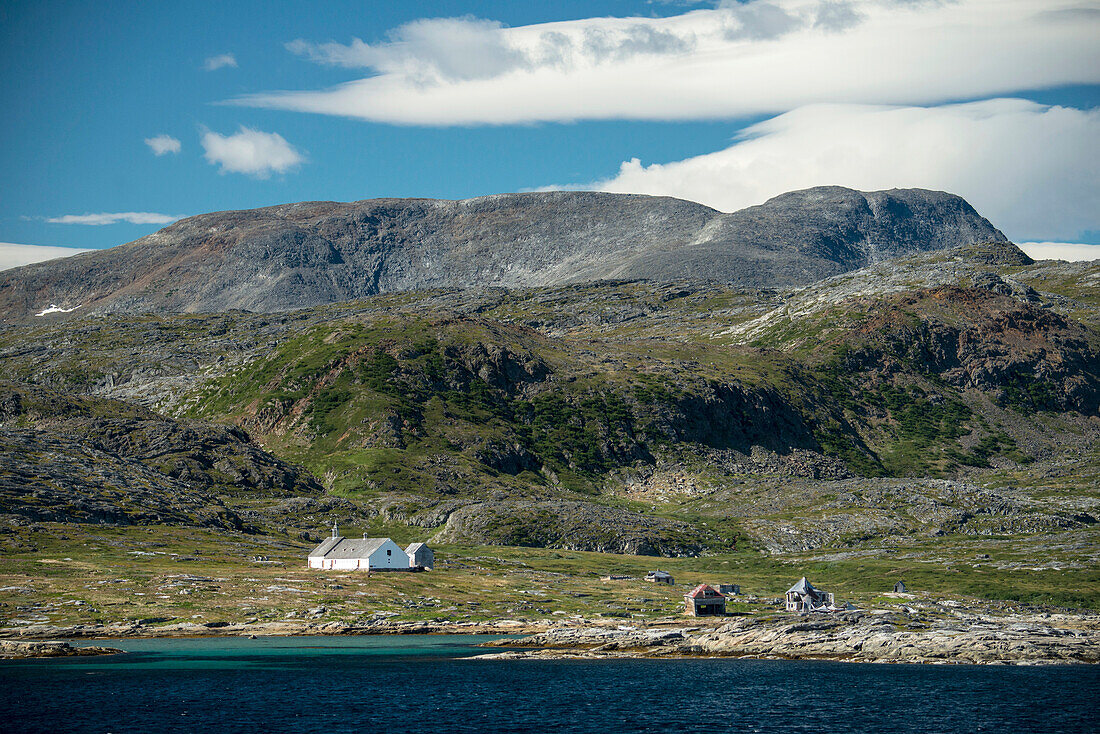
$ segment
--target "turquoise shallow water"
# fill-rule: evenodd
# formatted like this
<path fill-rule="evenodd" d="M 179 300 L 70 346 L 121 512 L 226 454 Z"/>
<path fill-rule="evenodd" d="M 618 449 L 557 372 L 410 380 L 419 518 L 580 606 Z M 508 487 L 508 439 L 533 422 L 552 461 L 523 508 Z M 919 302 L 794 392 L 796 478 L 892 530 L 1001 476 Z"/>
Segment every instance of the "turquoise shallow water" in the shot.
<path fill-rule="evenodd" d="M 127 655 L 50 661 L 77 664 L 82 671 L 157 670 L 230 670 L 254 668 L 294 668 L 300 665 L 341 665 L 351 662 L 367 666 L 378 660 L 397 658 L 408 661 L 419 659 L 450 659 L 492 652 L 476 646 L 483 642 L 500 639 L 504 636 L 478 635 L 379 635 L 332 637 L 256 637 L 169 639 L 129 639 L 106 641 L 69 641 L 76 646 L 100 645 L 125 650 Z"/>
<path fill-rule="evenodd" d="M 1020 667 L 869 665 L 803 661 L 704 660 L 495 661 L 462 659 L 485 651 L 473 645 L 490 638 L 470 636 L 235 638 L 125 640 L 107 643 L 129 651 L 121 656 L 6 662 L 0 665 L 0 731 L 7 732 L 426 732 L 757 732 L 780 731 L 803 732 L 1095 732 L 1100 722 L 1094 710 L 1100 698 L 1100 666 Z"/>

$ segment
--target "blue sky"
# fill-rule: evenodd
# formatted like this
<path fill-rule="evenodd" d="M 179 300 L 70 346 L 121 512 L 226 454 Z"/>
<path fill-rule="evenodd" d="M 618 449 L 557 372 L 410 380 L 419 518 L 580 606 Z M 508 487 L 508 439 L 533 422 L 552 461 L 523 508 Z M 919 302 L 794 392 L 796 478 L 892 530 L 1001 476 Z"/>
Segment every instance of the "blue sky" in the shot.
<path fill-rule="evenodd" d="M 784 0 L 717 3 L 607 2 L 371 2 L 5 3 L 0 9 L 0 100 L 6 112 L 0 119 L 0 242 L 97 248 L 120 244 L 156 230 L 174 217 L 302 200 L 352 200 L 385 196 L 458 197 L 559 186 L 678 195 L 729 211 L 792 188 L 836 183 L 864 188 L 924 186 L 962 193 L 1014 239 L 1100 243 L 1100 115 L 1100 4 L 1086 0 L 917 2 L 910 0 Z M 167 135 L 168 149 L 157 156 L 147 140 Z M 909 27 L 925 48 L 907 57 Z"/>

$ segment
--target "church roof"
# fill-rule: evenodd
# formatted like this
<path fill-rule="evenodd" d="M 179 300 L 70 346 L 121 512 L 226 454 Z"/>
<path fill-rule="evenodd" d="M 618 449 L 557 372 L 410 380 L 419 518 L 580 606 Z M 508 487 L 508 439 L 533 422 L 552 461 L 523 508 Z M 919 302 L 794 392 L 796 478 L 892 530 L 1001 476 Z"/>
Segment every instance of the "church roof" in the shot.
<path fill-rule="evenodd" d="M 810 594 L 817 592 L 817 590 L 808 581 L 806 577 L 802 577 L 796 584 L 789 589 L 787 593 Z"/>
<path fill-rule="evenodd" d="M 340 537 L 328 537 L 314 549 L 309 554 L 310 557 L 323 556 L 337 543 L 343 538 Z"/>
<path fill-rule="evenodd" d="M 309 556 L 322 556 L 328 559 L 347 559 L 366 558 L 383 546 L 386 542 L 393 542 L 388 538 L 372 538 L 352 539 L 341 537 L 328 539 L 311 552 Z"/>

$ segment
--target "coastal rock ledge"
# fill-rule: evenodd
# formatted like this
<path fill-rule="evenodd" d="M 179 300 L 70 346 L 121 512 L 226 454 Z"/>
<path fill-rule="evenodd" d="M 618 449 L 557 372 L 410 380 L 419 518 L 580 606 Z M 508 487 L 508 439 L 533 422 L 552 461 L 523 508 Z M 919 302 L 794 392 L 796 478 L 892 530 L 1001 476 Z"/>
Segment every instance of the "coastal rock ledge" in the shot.
<path fill-rule="evenodd" d="M 124 652 L 117 649 L 97 646 L 75 647 L 64 641 L 30 641 L 0 640 L 0 659 L 14 659 L 56 657 L 101 655 L 114 654 Z"/>
<path fill-rule="evenodd" d="M 717 628 L 636 629 L 630 628 L 558 628 L 516 640 L 506 640 L 491 644 L 534 649 L 490 654 L 482 658 L 610 657 L 739 657 L 793 659 L 821 659 L 856 662 L 958 664 L 1067 664 L 1100 662 L 1100 618 L 1092 615 L 1039 615 L 1035 617 L 996 617 L 924 620 L 919 614 L 848 612 L 824 617 L 781 617 L 741 618 Z"/>

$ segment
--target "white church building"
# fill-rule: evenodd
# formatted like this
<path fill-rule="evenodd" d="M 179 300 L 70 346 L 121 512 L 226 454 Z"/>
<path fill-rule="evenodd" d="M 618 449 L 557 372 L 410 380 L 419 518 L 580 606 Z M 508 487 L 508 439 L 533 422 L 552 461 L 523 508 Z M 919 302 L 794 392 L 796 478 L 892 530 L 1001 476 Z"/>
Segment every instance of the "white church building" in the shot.
<path fill-rule="evenodd" d="M 418 565 L 431 566 L 431 561 L 425 565 L 422 561 L 425 551 L 420 551 L 420 559 L 408 553 L 389 538 L 367 538 L 357 539 L 341 537 L 334 523 L 331 536 L 311 551 L 308 556 L 308 568 L 331 570 L 406 571 Z M 432 551 L 422 544 L 413 544 L 425 549 L 429 555 Z"/>

